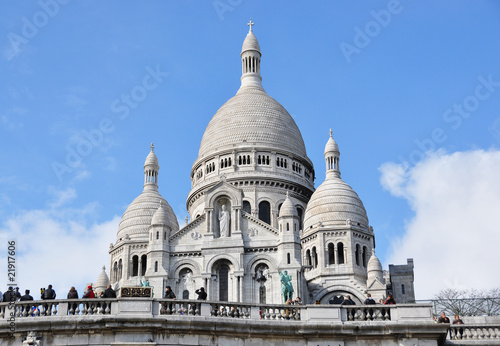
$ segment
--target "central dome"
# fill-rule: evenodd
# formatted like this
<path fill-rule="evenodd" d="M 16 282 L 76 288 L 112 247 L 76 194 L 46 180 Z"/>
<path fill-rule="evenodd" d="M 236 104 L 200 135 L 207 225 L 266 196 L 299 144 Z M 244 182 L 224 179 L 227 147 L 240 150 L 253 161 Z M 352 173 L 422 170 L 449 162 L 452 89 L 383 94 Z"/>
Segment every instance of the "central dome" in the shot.
<path fill-rule="evenodd" d="M 199 151 L 199 157 L 204 157 L 218 151 L 244 146 L 272 148 L 290 151 L 300 157 L 307 157 L 305 145 L 300 132 L 295 122 L 285 108 L 261 89 L 247 87 L 240 89 L 238 93 L 224 104 L 217 112 L 211 120 L 206 129 L 202 139 Z"/>

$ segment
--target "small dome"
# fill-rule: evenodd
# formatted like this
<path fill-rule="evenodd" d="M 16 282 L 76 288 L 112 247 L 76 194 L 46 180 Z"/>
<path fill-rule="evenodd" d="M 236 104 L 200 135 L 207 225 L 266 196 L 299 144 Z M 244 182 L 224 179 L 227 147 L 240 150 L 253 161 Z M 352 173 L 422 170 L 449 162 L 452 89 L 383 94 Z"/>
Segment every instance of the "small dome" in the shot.
<path fill-rule="evenodd" d="M 332 175 L 328 175 L 326 180 L 318 187 L 311 197 L 306 209 L 304 219 L 304 231 L 307 232 L 311 227 L 320 223 L 325 226 L 334 225 L 345 225 L 348 219 L 354 225 L 359 225 L 368 229 L 368 218 L 362 202 L 354 190 L 339 177 Z"/>
<path fill-rule="evenodd" d="M 168 223 L 168 216 L 166 211 L 163 207 L 163 203 L 161 199 L 160 201 L 160 205 L 153 215 L 151 222 L 151 225 L 167 225 Z"/>
<path fill-rule="evenodd" d="M 381 263 L 378 258 L 375 254 L 375 250 L 373 248 L 372 254 L 367 264 L 367 270 L 368 280 L 370 281 L 376 278 L 381 279 L 382 279 L 383 275 L 383 269 Z"/>
<path fill-rule="evenodd" d="M 280 209 L 279 214 L 280 217 L 285 216 L 298 216 L 297 210 L 296 209 L 289 197 L 287 192 L 287 197 L 285 201 L 283 203 Z"/>
<path fill-rule="evenodd" d="M 154 145 L 155 144 L 151 143 L 151 150 L 146 159 L 145 162 L 144 166 L 153 166 L 159 169 L 159 165 L 157 157 L 154 152 Z"/>
<path fill-rule="evenodd" d="M 332 130 L 330 130 L 330 137 L 325 147 L 325 154 L 331 152 L 335 152 L 339 153 L 339 149 L 337 144 L 333 138 L 332 134 Z"/>
<path fill-rule="evenodd" d="M 155 190 L 144 190 L 129 206 L 122 217 L 117 234 L 118 240 L 127 235 L 132 239 L 144 238 L 148 240 L 148 229 L 150 225 L 154 214 L 157 210 L 161 199 L 164 211 L 165 211 L 164 224 L 170 227 L 172 231 L 176 232 L 179 228 L 177 219 L 172 209 L 165 199 Z"/>
<path fill-rule="evenodd" d="M 246 51 L 252 50 L 260 53 L 260 46 L 256 37 L 251 30 L 247 35 L 243 43 L 241 52 L 242 54 Z"/>
<path fill-rule="evenodd" d="M 107 275 L 105 270 L 105 266 L 102 267 L 102 271 L 99 275 L 94 284 L 93 290 L 94 288 L 95 293 L 99 293 L 104 291 L 110 283 L 108 275 Z"/>

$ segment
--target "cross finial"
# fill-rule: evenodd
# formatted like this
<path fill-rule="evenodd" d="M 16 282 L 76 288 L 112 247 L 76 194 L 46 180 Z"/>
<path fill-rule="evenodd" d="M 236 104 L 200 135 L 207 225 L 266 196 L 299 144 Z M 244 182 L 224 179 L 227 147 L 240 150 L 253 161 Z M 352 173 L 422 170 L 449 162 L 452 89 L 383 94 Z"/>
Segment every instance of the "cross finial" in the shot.
<path fill-rule="evenodd" d="M 287 191 L 286 196 L 288 199 L 289 197 L 289 191 Z"/>
<path fill-rule="evenodd" d="M 330 138 L 332 138 L 332 135 L 333 133 L 331 128 L 329 131 Z"/>
<path fill-rule="evenodd" d="M 150 148 L 151 148 L 151 151 L 154 151 L 154 145 L 152 141 Z"/>
<path fill-rule="evenodd" d="M 254 24 L 250 18 L 250 20 L 248 24 L 247 24 L 249 27 L 249 32 L 252 32 L 252 27 L 255 23 Z"/>

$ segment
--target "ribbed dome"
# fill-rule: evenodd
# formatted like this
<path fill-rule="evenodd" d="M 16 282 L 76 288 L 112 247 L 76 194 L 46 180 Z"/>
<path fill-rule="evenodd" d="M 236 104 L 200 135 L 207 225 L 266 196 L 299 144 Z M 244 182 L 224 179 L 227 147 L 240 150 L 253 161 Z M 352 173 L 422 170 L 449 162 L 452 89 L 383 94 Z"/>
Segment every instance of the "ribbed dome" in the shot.
<path fill-rule="evenodd" d="M 167 226 L 171 227 L 172 231 L 176 232 L 179 228 L 177 219 L 172 209 L 165 199 L 160 195 L 158 191 L 151 189 L 143 191 L 128 207 L 122 217 L 118 231 L 118 238 L 124 237 L 126 233 L 132 238 L 148 238 L 148 227 L 150 226 L 154 213 L 156 212 L 161 200 L 166 214 L 165 218 Z"/>
<path fill-rule="evenodd" d="M 331 135 L 326 145 L 325 146 L 325 155 L 326 153 L 335 152 L 339 153 L 339 149 L 337 144 Z"/>
<path fill-rule="evenodd" d="M 269 96 L 265 91 L 252 88 L 242 88 L 216 112 L 207 127 L 202 139 L 199 151 L 199 158 L 206 156 L 215 152 L 236 147 L 263 147 L 271 149 L 287 150 L 301 157 L 307 157 L 305 146 L 300 132 L 295 122 L 283 106 Z"/>
<path fill-rule="evenodd" d="M 157 168 L 158 170 L 159 166 L 159 165 L 157 157 L 154 152 L 154 146 L 152 142 L 151 146 L 151 150 L 146 159 L 145 162 L 144 166 L 153 166 Z"/>
<path fill-rule="evenodd" d="M 355 225 L 359 224 L 364 227 L 368 228 L 368 220 L 366 212 L 362 202 L 354 190 L 339 177 L 332 174 L 327 174 L 327 178 L 316 190 L 313 194 L 306 208 L 304 220 L 304 229 L 306 233 L 312 226 L 317 225 L 320 221 L 324 226 L 335 225 L 345 225 L 348 218 Z"/>
<path fill-rule="evenodd" d="M 102 267 L 102 271 L 99 275 L 94 284 L 94 290 L 98 291 L 96 290 L 104 291 L 109 283 L 109 278 L 105 270 L 105 266 Z"/>
<path fill-rule="evenodd" d="M 367 267 L 367 272 L 383 272 L 383 269 L 380 261 L 376 255 L 375 256 L 375 251 L 373 250 L 372 254 L 368 262 Z"/>
<path fill-rule="evenodd" d="M 253 32 L 250 31 L 247 35 L 243 43 L 242 48 L 242 53 L 249 50 L 252 50 L 260 52 L 260 46 L 256 37 L 253 33 Z"/>
<path fill-rule="evenodd" d="M 282 216 L 298 216 L 297 210 L 288 196 L 287 194 L 287 197 L 285 201 L 283 203 L 280 209 L 279 214 L 280 218 Z"/>
<path fill-rule="evenodd" d="M 160 205 L 156 211 L 154 213 L 152 218 L 151 225 L 167 225 L 169 222 L 168 215 L 164 207 L 163 208 L 163 203 L 161 199 L 160 201 Z"/>

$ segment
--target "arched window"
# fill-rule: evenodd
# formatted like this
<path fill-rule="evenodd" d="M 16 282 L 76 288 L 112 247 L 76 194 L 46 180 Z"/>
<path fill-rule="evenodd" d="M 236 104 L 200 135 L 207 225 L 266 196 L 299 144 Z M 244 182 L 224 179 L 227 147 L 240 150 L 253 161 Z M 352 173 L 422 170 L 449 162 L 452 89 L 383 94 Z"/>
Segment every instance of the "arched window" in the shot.
<path fill-rule="evenodd" d="M 266 201 L 263 201 L 259 203 L 259 219 L 264 222 L 268 224 L 271 224 L 271 220 L 270 203 Z"/>
<path fill-rule="evenodd" d="M 289 224 L 287 221 L 286 228 L 288 232 L 289 230 Z"/>
<path fill-rule="evenodd" d="M 123 267 L 122 263 L 122 259 L 120 259 L 118 263 L 118 279 L 119 281 L 122 277 L 122 271 Z"/>
<path fill-rule="evenodd" d="M 344 252 L 344 246 L 342 242 L 339 242 L 337 245 L 338 264 L 343 264 L 345 263 Z"/>
<path fill-rule="evenodd" d="M 139 259 L 137 255 L 136 255 L 132 257 L 132 276 L 138 276 L 139 264 Z"/>
<path fill-rule="evenodd" d="M 157 231 L 156 234 L 156 238 L 158 241 L 159 237 L 159 231 Z"/>
<path fill-rule="evenodd" d="M 333 243 L 329 243 L 328 246 L 328 265 L 335 264 L 335 258 L 334 247 Z"/>
<path fill-rule="evenodd" d="M 313 247 L 312 252 L 312 256 L 313 264 L 314 268 L 317 268 L 318 264 L 318 258 L 317 254 L 316 247 Z"/>
<path fill-rule="evenodd" d="M 219 270 L 219 300 L 222 301 L 228 301 L 228 281 L 229 267 L 226 265 L 222 265 Z"/>
<path fill-rule="evenodd" d="M 189 299 L 189 292 L 188 290 L 184 290 L 182 294 L 182 299 Z"/>
<path fill-rule="evenodd" d="M 405 287 L 403 283 L 401 286 L 401 288 L 402 294 L 405 295 Z"/>
<path fill-rule="evenodd" d="M 297 210 L 299 222 L 299 230 L 302 230 L 303 228 L 303 209 L 299 207 L 296 208 Z"/>
<path fill-rule="evenodd" d="M 251 214 L 251 205 L 249 201 L 243 201 L 243 208 L 242 208 L 244 212 Z"/>
<path fill-rule="evenodd" d="M 309 248 L 306 252 L 306 264 L 307 266 L 311 266 L 312 265 L 311 260 L 311 254 Z"/>
<path fill-rule="evenodd" d="M 115 260 L 113 267 L 113 276 L 112 274 L 113 281 L 118 281 L 118 264 Z"/>
<path fill-rule="evenodd" d="M 291 262 L 291 258 L 290 253 L 287 253 L 287 264 L 290 264 Z"/>
<path fill-rule="evenodd" d="M 366 267 L 367 265 L 367 247 L 365 246 L 363 246 L 362 257 L 362 261 L 363 267 Z"/>
<path fill-rule="evenodd" d="M 146 272 L 147 266 L 147 257 L 146 255 L 142 255 L 141 258 L 141 275 L 144 276 Z"/>
<path fill-rule="evenodd" d="M 360 264 L 360 245 L 358 244 L 356 245 L 355 256 L 355 262 L 358 267 Z"/>
<path fill-rule="evenodd" d="M 154 271 L 157 272 L 158 272 L 158 261 L 155 261 L 155 266 Z"/>

